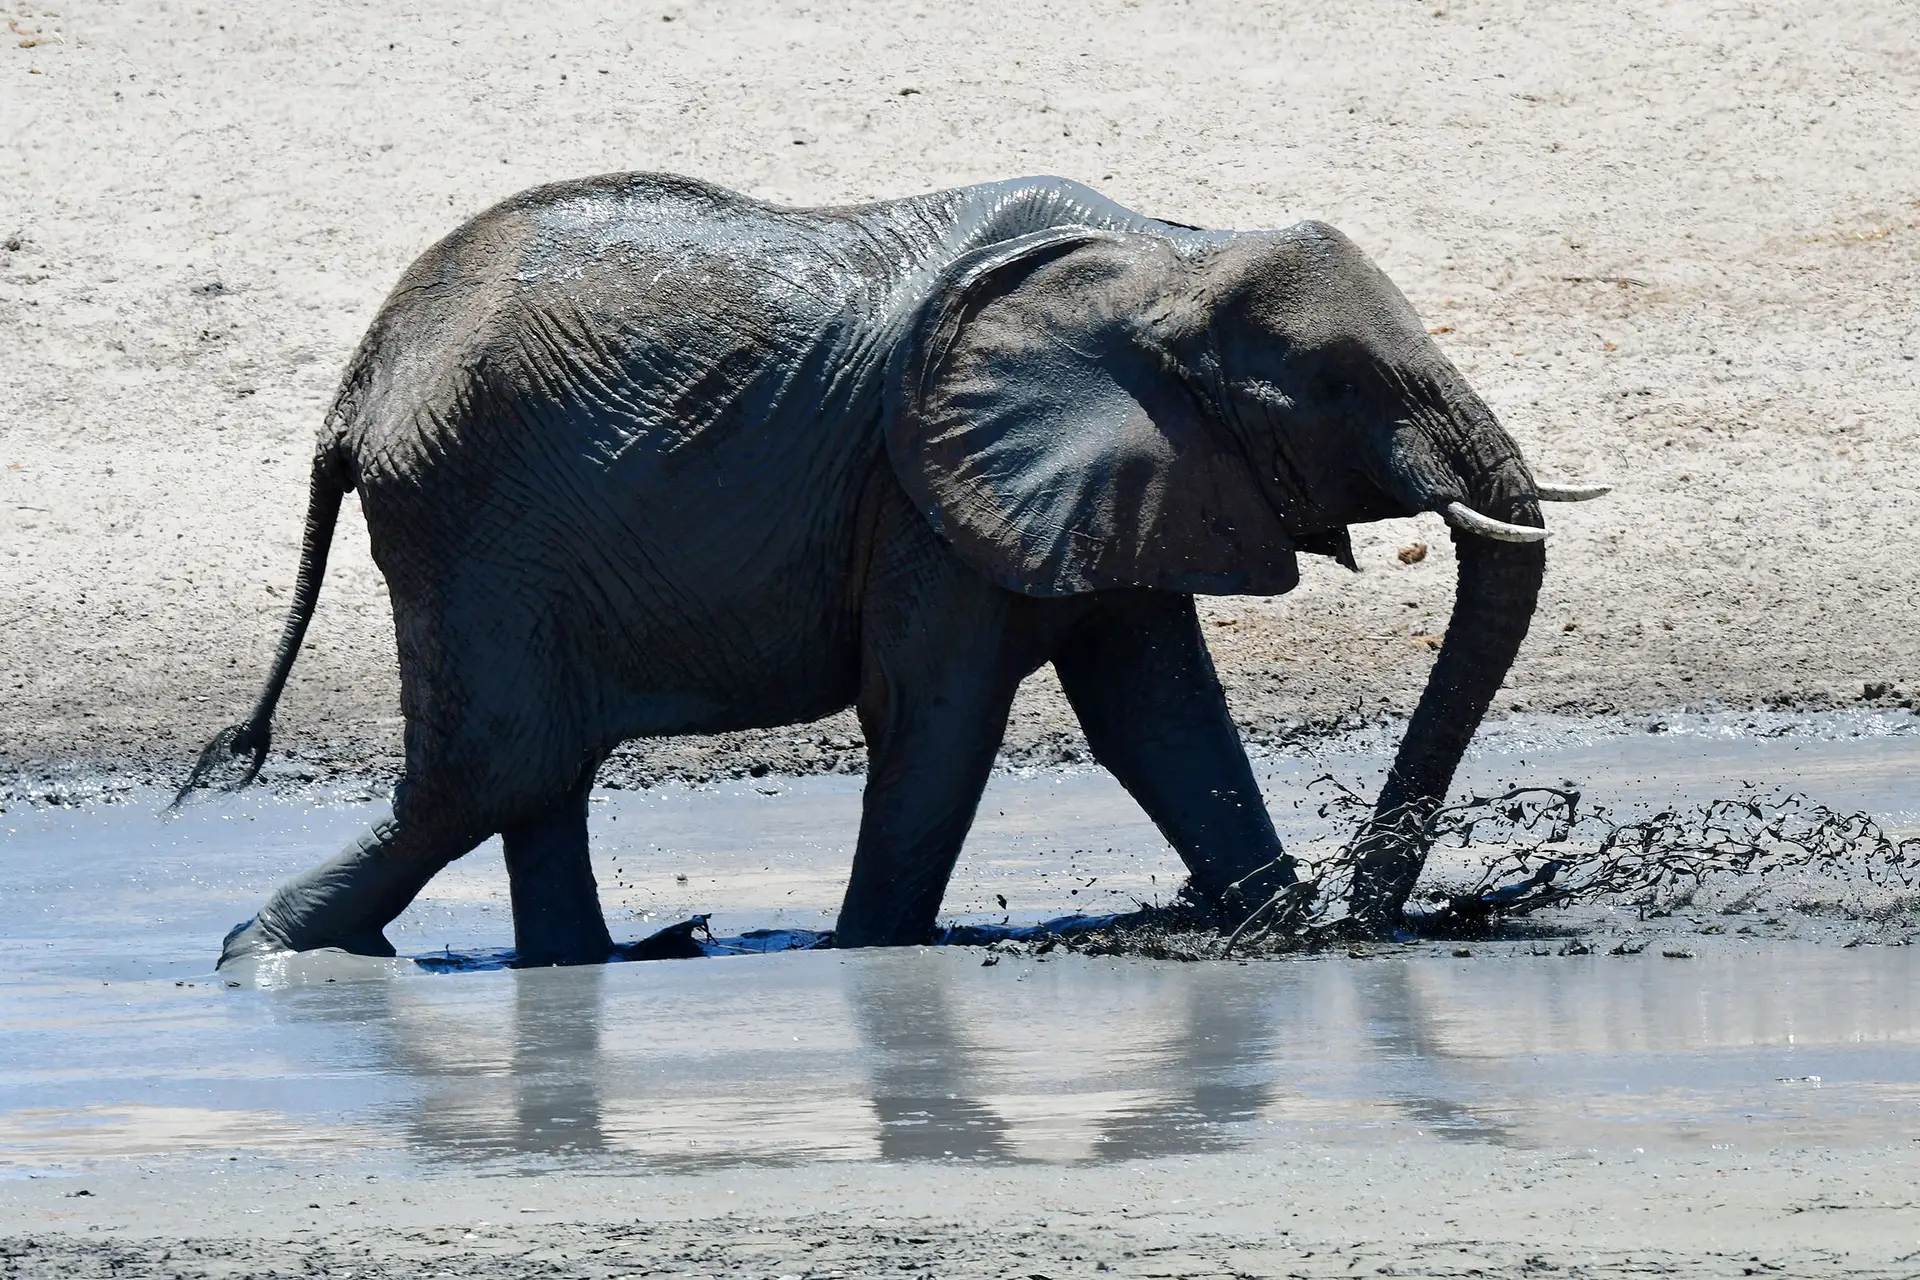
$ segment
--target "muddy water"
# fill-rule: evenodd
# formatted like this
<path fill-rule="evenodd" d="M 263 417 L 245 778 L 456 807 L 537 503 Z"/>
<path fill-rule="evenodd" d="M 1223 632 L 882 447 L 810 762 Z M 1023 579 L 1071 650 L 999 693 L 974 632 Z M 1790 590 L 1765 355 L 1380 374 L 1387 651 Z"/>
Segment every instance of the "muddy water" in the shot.
<path fill-rule="evenodd" d="M 1413 947 L 1368 958 L 1190 966 L 1061 956 L 982 963 L 980 952 L 814 953 L 551 971 L 430 974 L 409 963 L 317 956 L 229 983 L 208 970 L 219 937 L 279 880 L 355 835 L 375 806 L 253 795 L 221 799 L 162 822 L 157 795 L 78 810 L 17 809 L 0 816 L 0 1169 L 17 1174 L 156 1155 L 371 1161 L 420 1170 L 465 1161 L 506 1169 L 874 1159 L 1093 1162 L 1327 1140 L 1491 1143 L 1540 1148 L 1885 1144 L 1920 1138 L 1920 949 L 1710 935 L 1689 944 L 1696 957 L 1527 955 L 1521 947 Z M 714 912 L 716 930 L 830 924 L 850 855 L 859 781 L 827 777 L 596 796 L 595 850 L 616 936 L 634 937 L 695 911 Z M 1770 739 L 1767 722 L 1705 721 L 1608 736 L 1537 721 L 1490 733 L 1461 786 L 1574 781 L 1613 804 L 1712 798 L 1739 782 L 1794 785 L 1835 806 L 1870 809 L 1893 829 L 1920 826 L 1920 743 L 1901 721 L 1862 717 Z M 947 903 L 954 919 L 1023 921 L 1166 896 L 1179 866 L 1124 795 L 1098 772 L 997 777 Z M 504 945 L 510 937 L 497 849 L 482 849 L 449 872 L 391 933 L 409 954 Z M 1295 844 L 1324 840 L 1303 785 L 1325 769 L 1369 787 L 1384 757 L 1365 745 L 1262 765 L 1274 812 Z"/>

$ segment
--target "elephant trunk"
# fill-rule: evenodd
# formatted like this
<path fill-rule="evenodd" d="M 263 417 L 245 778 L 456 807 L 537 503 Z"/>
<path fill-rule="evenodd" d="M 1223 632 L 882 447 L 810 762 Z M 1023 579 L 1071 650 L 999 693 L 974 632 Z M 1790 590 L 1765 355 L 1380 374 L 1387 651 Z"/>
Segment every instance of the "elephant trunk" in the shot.
<path fill-rule="evenodd" d="M 1423 868 L 1430 838 L 1427 825 L 1445 798 L 1457 766 L 1509 670 L 1528 631 L 1546 566 L 1541 542 L 1519 542 L 1458 527 L 1456 521 L 1457 593 L 1445 640 L 1372 815 L 1355 844 L 1356 863 L 1350 909 L 1356 925 L 1370 933 L 1387 933 L 1395 926 Z M 1534 482 L 1512 441 L 1477 400 L 1469 400 L 1471 412 L 1449 415 L 1441 430 L 1415 428 L 1411 439 L 1397 444 L 1387 468 L 1419 509 L 1442 510 L 1455 501 L 1508 526 L 1542 527 Z"/>

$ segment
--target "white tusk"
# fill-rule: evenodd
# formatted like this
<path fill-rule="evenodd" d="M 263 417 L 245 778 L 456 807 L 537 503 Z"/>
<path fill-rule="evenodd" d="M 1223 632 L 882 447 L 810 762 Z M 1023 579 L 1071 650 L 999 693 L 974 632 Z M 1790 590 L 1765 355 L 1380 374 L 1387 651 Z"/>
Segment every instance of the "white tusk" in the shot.
<path fill-rule="evenodd" d="M 1562 484 L 1536 483 L 1536 497 L 1543 502 L 1576 502 L 1592 500 L 1603 496 L 1611 491 L 1612 486 L 1604 484 Z"/>
<path fill-rule="evenodd" d="M 1494 540 L 1512 543 L 1532 543 L 1545 541 L 1549 535 L 1546 529 L 1507 523 L 1485 516 L 1458 502 L 1449 502 L 1442 511 L 1449 523 L 1465 531 Z"/>

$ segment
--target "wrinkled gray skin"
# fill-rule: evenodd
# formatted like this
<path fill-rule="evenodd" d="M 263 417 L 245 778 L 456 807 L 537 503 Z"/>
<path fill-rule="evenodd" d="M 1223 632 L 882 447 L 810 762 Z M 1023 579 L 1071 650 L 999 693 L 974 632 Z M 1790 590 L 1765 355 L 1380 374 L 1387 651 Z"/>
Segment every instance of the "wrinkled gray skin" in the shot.
<path fill-rule="evenodd" d="M 320 438 L 299 587 L 277 664 L 253 717 L 211 743 L 188 789 L 228 755 L 264 759 L 273 710 L 314 605 L 342 493 L 358 488 L 396 616 L 407 759 L 391 815 L 341 856 L 288 884 L 227 940 L 223 956 L 327 946 L 391 955 L 383 930 L 446 863 L 502 833 L 522 962 L 591 963 L 611 952 L 588 856 L 585 804 L 597 766 L 625 738 L 783 726 L 857 705 L 871 758 L 858 845 L 836 935 L 844 947 L 927 940 L 1022 678 L 1051 661 L 1098 758 L 1142 804 L 1189 867 L 1199 896 L 1238 913 L 1292 879 L 1208 658 L 1191 595 L 1286 592 L 1301 549 L 1351 561 L 1346 525 L 1466 503 L 1487 517 L 1539 527 L 1536 487 L 1515 445 L 1432 342 L 1407 301 L 1350 241 L 1323 223 L 1242 235 L 1145 219 L 1060 178 L 1008 181 L 853 208 L 780 209 L 687 178 L 628 173 L 537 188 L 484 212 L 423 255 L 390 296 L 357 352 Z M 1543 549 L 1461 534 L 1454 620 L 1366 833 L 1355 907 L 1366 926 L 1392 927 L 1426 856 L 1422 820 L 1434 809 L 1526 633 L 1544 568 Z"/>

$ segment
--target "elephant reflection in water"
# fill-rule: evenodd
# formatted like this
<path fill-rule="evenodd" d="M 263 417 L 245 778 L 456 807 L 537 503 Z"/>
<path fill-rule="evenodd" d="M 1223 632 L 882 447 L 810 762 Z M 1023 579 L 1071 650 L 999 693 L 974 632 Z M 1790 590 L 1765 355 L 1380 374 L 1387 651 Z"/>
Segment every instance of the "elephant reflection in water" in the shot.
<path fill-rule="evenodd" d="M 980 994 L 972 970 L 949 964 L 868 964 L 855 975 L 853 1005 L 870 1065 L 871 1100 L 878 1121 L 883 1159 L 1021 1160 L 1018 1124 L 984 1099 L 1035 1084 L 1016 1064 L 1004 1064 L 972 1039 L 958 1005 Z M 1273 1079 L 1257 1069 L 1274 1021 L 1271 1000 L 1181 983 L 1186 988 L 1173 1025 L 1094 1026 L 1089 1022 L 1076 1029 L 1089 1034 L 1120 1037 L 1130 1049 L 1159 1046 L 1128 1074 L 1143 1076 L 1152 1096 L 1096 1121 L 1087 1157 L 1099 1162 L 1224 1149 L 1239 1141 L 1233 1127 L 1255 1118 L 1273 1093 Z M 1143 1009 L 1143 1001 L 1127 1000 L 1128 1009 Z"/>
<path fill-rule="evenodd" d="M 591 967 L 558 974 L 542 974 L 543 981 L 528 981 L 529 975 L 516 975 L 511 1073 L 513 1096 L 512 1123 L 502 1143 L 522 1153 L 579 1154 L 606 1151 L 601 1089 L 604 969 Z"/>
<path fill-rule="evenodd" d="M 1358 1101 L 1360 1116 L 1388 1108 L 1439 1139 L 1503 1144 L 1516 1140 L 1510 1124 L 1473 1101 L 1485 1073 L 1462 1073 L 1422 983 L 1408 963 L 1283 965 L 1235 982 L 1214 966 L 1115 974 L 1060 972 L 1063 987 L 1016 998 L 1008 989 L 1028 961 L 1010 961 L 989 977 L 962 956 L 892 955 L 843 968 L 857 1063 L 823 1049 L 813 1063 L 792 1057 L 791 1108 L 824 1150 L 848 1151 L 838 1100 L 864 1075 L 879 1159 L 1005 1163 L 1052 1158 L 999 1099 L 1053 1087 L 1061 1101 L 1052 1128 L 1080 1100 L 1088 1116 L 1075 1159 L 1102 1163 L 1233 1149 L 1264 1114 L 1287 1111 L 1290 1093 L 1316 1112 Z M 408 984 L 378 984 L 301 1003 L 325 1020 L 378 1029 L 392 1071 L 426 1086 L 404 1122 L 409 1145 L 430 1159 L 549 1157 L 572 1161 L 627 1158 L 669 1101 L 605 1039 L 607 968 L 580 967 L 515 972 L 510 1024 L 493 1029 L 468 1021 L 501 1011 L 493 1001 L 464 1001 L 456 1008 L 404 998 Z M 694 1168 L 815 1152 L 758 1144 L 769 1085 L 765 1041 L 747 1044 L 714 1079 L 696 1082 L 717 1143 L 693 1140 L 671 1152 L 649 1140 L 647 1162 Z M 1104 1063 L 1097 1076 L 1065 1067 L 1029 1038 L 1010 1053 L 989 1043 L 995 1019 L 1010 1016 L 1009 1036 L 1039 1026 L 1069 1054 L 1074 1036 Z M 1336 1077 L 1319 1087 L 1304 1077 L 1316 1060 L 1335 1067 Z M 1108 1089 L 1128 1096 L 1126 1105 L 1094 1115 Z M 1110 997 L 1114 1018 L 1093 1016 L 1088 1000 Z M 738 1109 L 738 1132 L 726 1133 L 728 1110 Z M 1056 973 L 1032 966 L 1028 980 Z M 830 986 L 817 1007 L 833 1009 Z"/>
<path fill-rule="evenodd" d="M 465 1002 L 454 1008 L 408 997 L 409 983 L 378 982 L 328 988 L 322 1000 L 302 1002 L 319 1020 L 344 1023 L 356 1037 L 375 1029 L 388 1072 L 421 1086 L 418 1099 L 403 1105 L 407 1146 L 432 1159 L 482 1159 L 523 1156 L 594 1157 L 613 1151 L 603 1124 L 605 1101 L 603 1038 L 605 968 L 582 967 L 514 973 L 512 1003 Z M 493 1023 L 477 1025 L 477 1015 Z"/>
<path fill-rule="evenodd" d="M 1361 999 L 1370 1058 L 1375 1066 L 1386 1065 L 1386 1078 L 1404 1077 L 1404 1085 L 1393 1090 L 1387 1100 L 1408 1118 L 1436 1136 L 1448 1139 L 1505 1145 L 1518 1141 L 1508 1120 L 1485 1115 L 1480 1107 L 1458 1096 L 1480 1083 L 1481 1071 L 1470 1072 L 1463 1082 L 1452 1069 L 1459 1058 L 1442 1033 L 1411 967 L 1404 963 L 1381 963 L 1352 971 Z"/>
<path fill-rule="evenodd" d="M 870 1101 L 879 1126 L 880 1158 L 892 1160 L 950 1159 L 1008 1162 L 1018 1159 L 1004 1116 L 976 1095 L 989 1069 L 980 1050 L 961 1035 L 948 994 L 947 965 L 861 965 L 852 983 L 852 1004 L 862 1044 L 870 1061 Z"/>
<path fill-rule="evenodd" d="M 1138 1100 L 1095 1121 L 1084 1159 L 1102 1163 L 1232 1149 L 1245 1141 L 1248 1126 L 1290 1092 L 1287 1042 L 1312 1042 L 1312 987 L 1328 980 L 1351 985 L 1357 1016 L 1347 1028 L 1326 1027 L 1317 1042 L 1330 1045 L 1345 1030 L 1358 1041 L 1347 1054 L 1375 1091 L 1385 1064 L 1391 1087 L 1374 1095 L 1379 1101 L 1440 1138 L 1506 1143 L 1510 1128 L 1459 1097 L 1465 1090 L 1451 1068 L 1457 1057 L 1438 1033 L 1423 992 L 1404 963 L 1362 967 L 1300 966 L 1288 974 L 1305 981 L 1222 983 L 1218 972 L 1141 972 L 1141 982 L 1168 979 L 1176 985 L 1171 1016 L 1153 1019 L 1167 1002 L 1125 999 L 1126 1021 L 1102 1026 L 1077 1016 L 1080 1031 L 1099 1036 L 1124 1063 L 1108 1078 Z M 854 980 L 854 1007 L 870 1065 L 871 1099 L 879 1123 L 882 1158 L 1012 1160 L 1023 1158 L 1018 1123 L 986 1100 L 1033 1083 L 1032 1078 L 971 1038 L 959 1006 L 980 992 L 971 970 L 945 964 L 899 966 L 863 965 Z M 1086 1089 L 1084 1075 L 1066 1083 L 1069 1089 Z"/>

